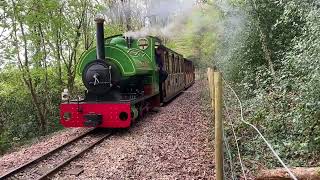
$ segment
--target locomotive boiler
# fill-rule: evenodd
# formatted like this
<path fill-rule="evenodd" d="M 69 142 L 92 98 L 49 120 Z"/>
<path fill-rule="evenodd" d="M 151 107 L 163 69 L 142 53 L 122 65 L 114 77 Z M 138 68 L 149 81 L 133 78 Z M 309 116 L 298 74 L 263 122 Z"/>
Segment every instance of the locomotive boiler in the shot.
<path fill-rule="evenodd" d="M 143 117 L 146 112 L 167 102 L 186 88 L 193 84 L 194 80 L 194 69 L 192 61 L 187 60 L 181 55 L 163 46 L 160 39 L 151 36 L 139 38 L 126 37 L 120 35 L 104 38 L 104 20 L 99 18 L 94 20 L 96 21 L 96 47 L 90 49 L 83 54 L 77 69 L 78 75 L 81 76 L 83 84 L 86 88 L 83 100 L 72 100 L 64 98 L 65 102 L 61 103 L 60 108 L 60 123 L 66 127 L 92 127 L 115 128 L 126 128 L 130 127 L 131 123 L 139 117 Z"/>

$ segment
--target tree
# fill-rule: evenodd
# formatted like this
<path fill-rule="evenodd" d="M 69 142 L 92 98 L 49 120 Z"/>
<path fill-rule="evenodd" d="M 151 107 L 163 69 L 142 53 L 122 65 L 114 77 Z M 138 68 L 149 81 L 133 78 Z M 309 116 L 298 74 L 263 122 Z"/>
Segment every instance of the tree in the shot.
<path fill-rule="evenodd" d="M 50 87 L 53 79 L 49 79 L 52 67 L 57 69 L 56 81 L 58 81 L 58 88 L 60 92 L 65 85 L 73 93 L 77 65 L 82 52 L 90 47 L 94 39 L 94 29 L 92 26 L 93 18 L 96 11 L 94 5 L 90 4 L 85 0 L 73 0 L 61 2 L 51 1 L 18 0 L 18 1 L 9 0 L 4 2 L 6 8 L 2 11 L 8 20 L 2 20 L 6 33 L 10 34 L 6 41 L 3 56 L 6 56 L 14 66 L 18 67 L 21 74 L 21 78 L 28 90 L 32 99 L 33 104 L 36 109 L 38 119 L 39 129 L 43 132 L 47 132 L 48 121 L 47 119 L 49 111 L 48 107 L 52 101 L 51 96 L 43 96 L 50 94 Z M 9 61 L 6 62 L 8 66 Z"/>

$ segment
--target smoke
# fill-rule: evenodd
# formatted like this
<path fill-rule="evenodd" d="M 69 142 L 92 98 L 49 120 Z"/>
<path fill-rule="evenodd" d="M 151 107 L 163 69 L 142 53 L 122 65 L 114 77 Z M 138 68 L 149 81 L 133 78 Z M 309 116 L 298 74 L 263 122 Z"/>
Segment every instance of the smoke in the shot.
<path fill-rule="evenodd" d="M 147 21 L 146 23 L 147 25 L 139 30 L 135 31 L 131 31 L 124 33 L 124 36 L 129 37 L 137 38 L 149 36 L 149 35 L 161 37 L 166 38 L 170 38 L 174 37 L 183 30 L 186 24 L 187 20 L 180 17 L 176 17 L 175 19 L 168 23 L 164 25 L 160 24 L 153 24 Z"/>
<path fill-rule="evenodd" d="M 140 12 L 140 17 L 144 25 L 141 29 L 135 31 L 131 31 L 124 33 L 124 36 L 137 38 L 141 37 L 145 37 L 149 35 L 157 36 L 167 38 L 171 38 L 177 35 L 184 27 L 187 21 L 188 17 L 192 14 L 190 13 L 195 6 L 195 0 L 165 0 L 163 1 L 153 0 L 146 2 L 145 6 L 141 6 L 145 9 L 138 9 Z"/>
<path fill-rule="evenodd" d="M 153 0 L 155 1 L 151 1 L 151 8 L 148 15 L 155 15 L 161 17 L 167 17 L 175 13 L 183 13 L 189 10 L 194 6 L 195 2 L 192 0 L 182 0 L 184 1 L 178 0 L 169 0 L 159 1 Z"/>
<path fill-rule="evenodd" d="M 226 71 L 226 67 L 227 68 L 231 66 L 229 65 L 234 63 L 232 58 L 234 54 L 238 49 L 242 47 L 243 40 L 246 35 L 244 32 L 244 30 L 248 24 L 248 20 L 246 15 L 244 11 L 229 3 L 229 0 L 223 0 L 221 1 L 216 1 L 215 4 L 220 10 L 222 14 L 222 18 L 217 24 L 220 30 L 218 42 L 218 47 L 213 58 L 214 64 L 220 68 L 221 70 Z"/>
<path fill-rule="evenodd" d="M 238 8 L 237 8 L 229 3 L 228 0 L 224 0 L 222 1 L 216 1 L 215 5 L 219 8 L 223 15 L 222 21 L 219 22 L 219 25 L 223 30 L 225 34 L 228 38 L 236 38 L 238 33 L 240 33 L 244 26 L 246 22 L 246 18 L 247 19 L 244 12 Z"/>
<path fill-rule="evenodd" d="M 213 63 L 220 66 L 232 63 L 231 58 L 235 51 L 242 45 L 241 42 L 244 36 L 243 31 L 247 24 L 247 18 L 245 14 L 241 9 L 234 6 L 229 2 L 232 0 L 215 0 L 210 3 L 199 4 L 197 0 L 131 0 L 129 4 L 124 6 L 117 2 L 106 12 L 108 17 L 114 21 L 119 20 L 119 13 L 124 15 L 121 20 L 125 21 L 125 15 L 131 15 L 133 24 L 141 24 L 131 28 L 134 30 L 124 33 L 124 36 L 136 38 L 145 37 L 151 35 L 161 37 L 165 39 L 177 40 L 184 43 L 177 47 L 180 51 L 185 53 L 186 55 L 195 56 L 209 64 Z M 200 47 L 206 53 L 198 53 L 195 49 Z M 190 39 L 197 39 L 196 43 Z M 207 47 L 201 47 L 204 43 Z M 211 45 L 208 41 L 212 41 Z"/>

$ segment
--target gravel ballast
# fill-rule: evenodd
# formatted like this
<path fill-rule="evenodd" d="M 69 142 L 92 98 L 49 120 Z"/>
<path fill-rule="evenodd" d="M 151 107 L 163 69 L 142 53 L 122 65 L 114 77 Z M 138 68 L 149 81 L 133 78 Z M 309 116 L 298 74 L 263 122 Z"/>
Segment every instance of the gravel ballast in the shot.
<path fill-rule="evenodd" d="M 30 146 L 26 146 L 21 148 L 18 151 L 10 153 L 3 155 L 0 159 L 0 176 L 4 174 L 6 172 L 27 162 L 34 159 L 39 156 L 59 146 L 81 134 L 87 131 L 86 129 L 79 128 L 75 128 L 73 129 L 66 129 L 62 131 L 54 133 L 48 137 L 47 137 L 43 139 L 39 142 L 35 142 Z"/>
<path fill-rule="evenodd" d="M 52 177 L 54 179 L 214 179 L 214 152 L 212 140 L 212 125 L 210 118 L 204 116 L 209 109 L 204 109 L 201 105 L 201 91 L 205 85 L 201 82 L 197 82 L 169 104 L 161 108 L 159 112 L 153 112 L 143 119 L 139 121 L 128 130 L 123 130 L 118 132 L 90 151 L 80 158 L 72 162 L 60 172 Z M 79 134 L 83 130 L 76 129 L 74 130 L 69 130 L 58 133 L 45 141 L 11 154 L 6 155 L 0 158 L 0 175 L 11 168 L 29 160 L 52 148 L 53 148 Z M 70 175 L 70 169 L 82 173 L 75 175 Z"/>

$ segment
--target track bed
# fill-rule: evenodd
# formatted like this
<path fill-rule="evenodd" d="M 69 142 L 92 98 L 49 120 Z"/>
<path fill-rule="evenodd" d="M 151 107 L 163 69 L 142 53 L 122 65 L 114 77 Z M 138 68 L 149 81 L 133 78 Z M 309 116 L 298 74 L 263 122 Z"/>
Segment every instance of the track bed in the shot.
<path fill-rule="evenodd" d="M 106 132 L 105 130 L 101 131 L 102 130 L 92 129 L 94 130 L 89 130 L 84 133 L 79 135 L 74 138 L 55 148 L 37 157 L 36 157 L 29 161 L 8 171 L 4 174 L 0 176 L 0 179 L 35 179 L 39 180 L 44 179 L 48 179 L 52 175 L 57 172 L 69 163 L 75 159 L 78 158 L 86 152 L 103 141 L 103 140 L 112 135 L 112 132 Z"/>
<path fill-rule="evenodd" d="M 210 137 L 210 120 L 204 116 L 203 112 L 208 111 L 201 108 L 200 90 L 204 86 L 200 83 L 196 83 L 165 107 L 160 108 L 160 112 L 152 113 L 132 127 L 129 131 L 120 132 L 110 138 L 107 142 L 103 142 L 99 147 L 93 149 L 86 157 L 73 162 L 65 170 L 54 176 L 54 179 L 194 179 L 198 178 L 203 179 L 213 179 L 214 175 L 214 159 L 213 155 L 214 151 Z M 74 168 L 81 165 L 84 171 L 78 176 L 68 174 L 69 169 Z"/>
<path fill-rule="evenodd" d="M 198 82 L 183 93 L 169 104 L 161 108 L 159 112 L 149 114 L 146 118 L 137 122 L 130 130 L 118 132 L 107 140 L 95 147 L 79 159 L 73 161 L 52 177 L 52 179 L 176 179 L 195 179 L 197 178 L 214 179 L 214 163 L 212 139 L 210 136 L 210 128 L 212 125 L 209 118 L 204 115 L 204 111 L 209 111 L 201 107 L 201 90 L 204 85 Z M 73 170 L 80 172 L 75 174 L 69 172 Z"/>

